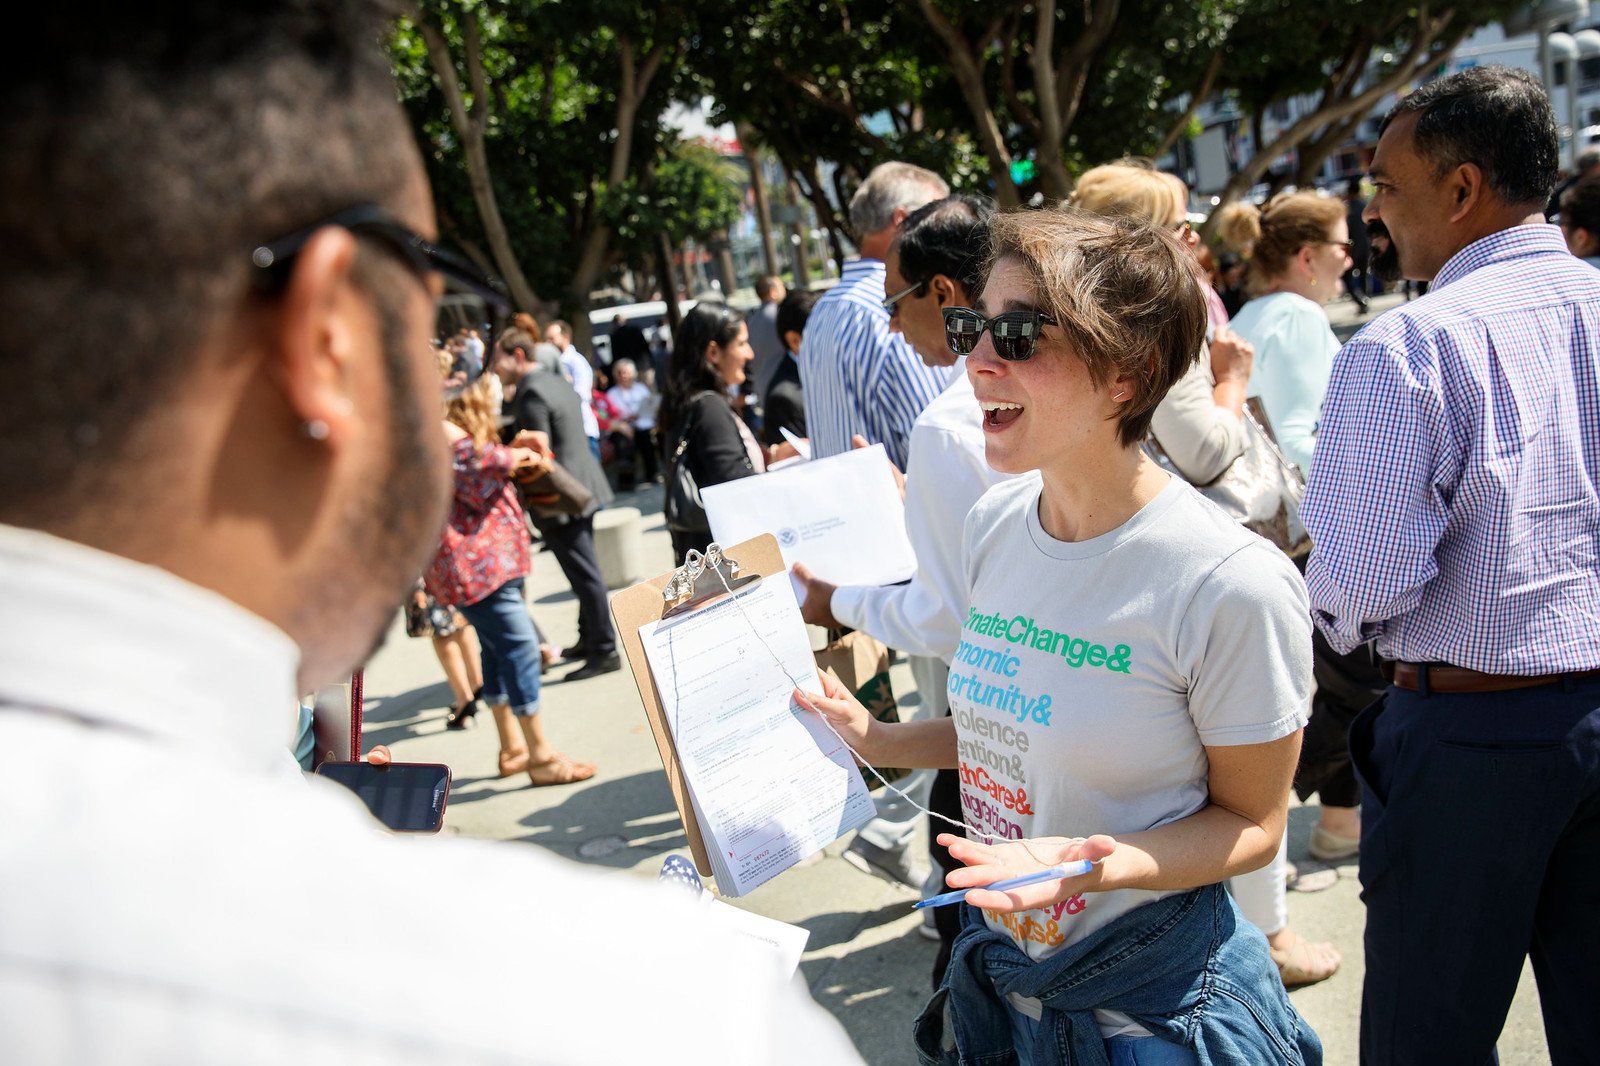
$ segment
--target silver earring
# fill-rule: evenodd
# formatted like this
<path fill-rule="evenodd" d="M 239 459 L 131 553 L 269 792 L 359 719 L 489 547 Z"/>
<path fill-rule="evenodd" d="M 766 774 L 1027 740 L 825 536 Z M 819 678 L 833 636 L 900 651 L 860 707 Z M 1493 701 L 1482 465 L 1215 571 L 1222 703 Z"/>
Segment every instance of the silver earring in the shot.
<path fill-rule="evenodd" d="M 300 430 L 303 437 L 310 440 L 319 442 L 327 439 L 329 435 L 329 426 L 325 421 L 318 419 L 314 419 L 301 422 Z"/>

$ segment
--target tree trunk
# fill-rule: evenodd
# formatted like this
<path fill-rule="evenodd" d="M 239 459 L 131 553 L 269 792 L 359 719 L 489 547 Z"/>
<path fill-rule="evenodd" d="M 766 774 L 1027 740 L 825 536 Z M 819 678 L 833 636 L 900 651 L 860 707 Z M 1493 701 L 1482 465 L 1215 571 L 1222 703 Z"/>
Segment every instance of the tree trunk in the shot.
<path fill-rule="evenodd" d="M 1038 0 L 1035 9 L 1035 39 L 1029 55 L 1029 64 L 1034 80 L 1037 109 L 1038 140 L 1037 161 L 1041 190 L 1047 201 L 1063 202 L 1070 194 L 1072 184 L 1060 155 L 1064 133 L 1060 112 L 1055 106 L 1054 33 L 1057 9 L 1055 0 Z"/>
<path fill-rule="evenodd" d="M 1020 194 L 1011 176 L 1012 158 L 990 102 L 983 78 L 980 60 L 988 41 L 979 42 L 979 50 L 974 50 L 931 0 L 916 0 L 924 17 L 944 44 L 953 76 L 974 120 L 976 138 L 987 159 L 997 205 L 1003 209 L 1020 207 Z"/>
<path fill-rule="evenodd" d="M 473 96 L 470 114 L 466 106 L 452 55 L 441 27 L 425 18 L 419 9 L 413 8 L 407 13 L 422 35 L 430 61 L 447 102 L 456 134 L 461 140 L 471 188 L 491 254 L 517 308 L 533 312 L 543 306 L 519 266 L 495 197 L 484 141 L 491 99 L 486 87 L 476 15 L 467 10 L 461 12 L 466 64 Z"/>
<path fill-rule="evenodd" d="M 681 293 L 685 299 L 693 299 L 695 295 L 695 289 L 696 271 L 691 259 L 692 241 L 685 239 L 678 247 L 676 254 L 680 274 L 676 280 L 681 283 Z"/>
<path fill-rule="evenodd" d="M 1062 151 L 1066 137 L 1075 121 L 1087 85 L 1089 70 L 1097 54 L 1115 27 L 1120 9 L 1120 0 L 1101 0 L 1085 6 L 1085 21 L 1080 33 L 1054 65 L 1056 8 L 1055 0 L 1039 0 L 1036 7 L 1036 38 L 1030 58 L 1038 102 L 1039 146 L 1038 150 L 1042 191 L 1048 199 L 1063 200 L 1071 193 L 1072 182 L 1063 162 Z"/>
<path fill-rule="evenodd" d="M 810 270 L 804 228 L 799 221 L 790 224 L 786 241 L 793 265 L 795 287 L 802 289 L 810 289 Z M 791 165 L 784 160 L 783 164 L 786 180 L 786 195 L 788 206 L 799 209 L 801 198 Z"/>
<path fill-rule="evenodd" d="M 811 286 L 811 274 L 804 230 L 800 224 L 793 224 L 789 227 L 787 243 L 793 270 L 795 287 L 808 290 Z"/>
<path fill-rule="evenodd" d="M 621 33 L 618 40 L 621 57 L 621 82 L 614 119 L 618 137 L 612 146 L 605 186 L 609 190 L 622 184 L 628 174 L 638 112 L 651 81 L 659 69 L 667 51 L 667 43 L 658 43 L 641 65 L 637 63 L 632 38 L 626 33 Z M 596 207 L 590 227 L 584 237 L 578 261 L 572 272 L 568 290 L 570 303 L 586 308 L 589 303 L 589 294 L 601 277 L 607 263 L 612 233 L 602 221 L 598 203 L 599 190 L 595 190 Z"/>
<path fill-rule="evenodd" d="M 1460 43 L 1466 31 L 1457 32 L 1441 53 L 1431 53 L 1430 46 L 1454 19 L 1454 11 L 1447 11 L 1436 19 L 1420 16 L 1416 36 L 1406 55 L 1388 76 L 1368 86 L 1364 91 L 1318 109 L 1300 118 L 1268 145 L 1256 144 L 1254 155 L 1228 182 L 1219 197 L 1218 208 L 1236 200 L 1264 176 L 1275 159 L 1296 147 L 1329 124 L 1341 121 L 1355 113 L 1364 114 L 1388 93 L 1395 91 L 1437 63 Z M 1210 239 L 1220 213 L 1214 209 L 1202 228 L 1202 237 Z"/>
<path fill-rule="evenodd" d="M 1169 129 L 1153 157 L 1158 159 L 1171 150 L 1176 142 L 1185 132 L 1198 110 L 1210 95 L 1216 80 L 1222 70 L 1225 53 L 1220 46 L 1210 60 L 1197 88 L 1190 94 L 1190 102 L 1185 110 Z"/>
<path fill-rule="evenodd" d="M 1301 148 L 1299 155 L 1299 163 L 1294 176 L 1295 183 L 1301 187 L 1314 184 L 1316 174 L 1329 157 L 1347 140 L 1354 134 L 1366 117 L 1364 113 L 1355 113 L 1338 123 L 1331 124 L 1323 134 Z"/>
<path fill-rule="evenodd" d="M 672 332 L 676 334 L 681 323 L 682 317 L 677 298 L 677 290 L 672 263 L 672 250 L 668 238 L 664 232 L 657 232 L 654 243 L 657 262 L 657 274 L 663 299 L 666 305 L 666 316 Z"/>
<path fill-rule="evenodd" d="M 755 140 L 754 130 L 747 123 L 740 123 L 735 128 L 741 144 L 750 174 L 750 181 L 756 214 L 765 271 L 769 276 L 779 274 L 778 259 L 772 233 L 772 223 L 761 164 L 759 147 Z"/>
<path fill-rule="evenodd" d="M 720 280 L 725 298 L 730 298 L 740 287 L 738 273 L 731 252 L 731 242 L 727 230 L 719 230 L 712 237 L 709 248 L 712 254 L 715 272 Z"/>

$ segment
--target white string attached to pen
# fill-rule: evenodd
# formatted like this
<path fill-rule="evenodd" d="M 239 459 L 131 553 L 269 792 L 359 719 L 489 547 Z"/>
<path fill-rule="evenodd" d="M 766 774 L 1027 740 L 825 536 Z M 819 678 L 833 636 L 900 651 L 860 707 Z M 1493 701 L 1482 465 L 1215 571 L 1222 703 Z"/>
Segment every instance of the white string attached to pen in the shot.
<path fill-rule="evenodd" d="M 963 822 L 957 821 L 927 807 L 888 780 L 844 738 L 819 708 L 811 705 L 810 710 L 827 727 L 863 768 L 872 774 L 883 786 L 903 799 L 917 811 L 960 830 L 969 837 L 976 837 L 991 843 L 1016 843 L 1012 838 L 989 833 Z M 739 595 L 730 587 L 721 569 L 713 568 L 719 579 L 750 629 L 797 692 L 804 692 L 804 688 L 777 653 L 772 648 L 760 630 L 745 611 Z"/>

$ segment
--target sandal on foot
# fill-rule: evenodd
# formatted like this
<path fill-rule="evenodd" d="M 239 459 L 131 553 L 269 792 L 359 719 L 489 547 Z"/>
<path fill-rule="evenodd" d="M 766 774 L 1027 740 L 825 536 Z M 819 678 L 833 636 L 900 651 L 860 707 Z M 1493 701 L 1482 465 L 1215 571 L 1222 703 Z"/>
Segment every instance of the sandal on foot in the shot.
<path fill-rule="evenodd" d="M 1281 980 L 1286 988 L 1294 988 L 1312 984 L 1325 980 L 1337 972 L 1342 962 L 1342 957 L 1337 949 L 1330 943 L 1314 943 L 1298 935 L 1290 947 L 1283 949 L 1269 947 L 1270 954 L 1279 971 Z"/>
<path fill-rule="evenodd" d="M 565 755 L 558 753 L 549 760 L 530 766 L 528 772 L 533 787 L 541 787 L 581 782 L 593 777 L 597 768 L 595 764 L 575 762 Z"/>
<path fill-rule="evenodd" d="M 1326 830 L 1320 824 L 1313 828 L 1308 849 L 1311 856 L 1323 862 L 1334 862 L 1359 856 L 1360 844 L 1360 837 L 1346 837 Z"/>
<path fill-rule="evenodd" d="M 502 778 L 510 777 L 529 770 L 529 755 L 526 751 L 509 756 L 505 753 L 500 754 L 498 764 L 498 776 Z"/>

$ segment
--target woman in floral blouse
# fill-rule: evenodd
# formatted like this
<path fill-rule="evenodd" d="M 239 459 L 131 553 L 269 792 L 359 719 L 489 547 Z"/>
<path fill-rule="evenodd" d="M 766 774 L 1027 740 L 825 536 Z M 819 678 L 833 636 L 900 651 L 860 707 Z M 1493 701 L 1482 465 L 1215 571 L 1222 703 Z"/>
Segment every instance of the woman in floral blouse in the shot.
<path fill-rule="evenodd" d="M 492 707 L 500 737 L 500 771 L 502 776 L 527 771 L 534 786 L 573 783 L 594 776 L 595 764 L 572 760 L 547 742 L 539 714 L 540 658 L 538 639 L 523 597 L 524 580 L 530 569 L 530 552 L 522 508 L 511 479 L 515 468 L 542 461 L 534 438 L 524 434 L 509 448 L 496 443 L 491 391 L 497 382 L 491 374 L 448 403 L 444 428 L 451 442 L 455 480 L 452 506 L 438 552 L 425 575 L 426 591 L 440 602 L 457 607 L 477 631 L 481 643 L 485 701 Z"/>

